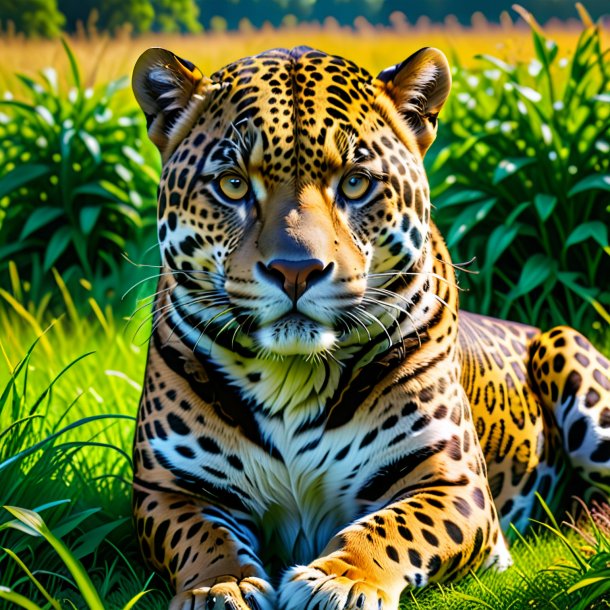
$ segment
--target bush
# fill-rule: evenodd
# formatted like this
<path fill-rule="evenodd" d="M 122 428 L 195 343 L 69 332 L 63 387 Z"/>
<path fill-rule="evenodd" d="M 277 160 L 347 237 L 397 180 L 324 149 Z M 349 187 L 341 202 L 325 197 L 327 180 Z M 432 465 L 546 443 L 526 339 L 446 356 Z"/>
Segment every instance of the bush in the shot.
<path fill-rule="evenodd" d="M 50 68 L 41 72 L 38 80 L 18 75 L 29 96 L 28 102 L 9 99 L 0 101 L 0 132 L 4 145 L 0 157 L 2 168 L 0 178 L 0 276 L 9 276 L 4 271 L 12 259 L 16 262 L 21 279 L 26 280 L 32 301 L 39 301 L 56 285 L 50 270 L 56 267 L 70 289 L 75 291 L 80 281 L 93 287 L 95 298 L 103 303 L 113 299 L 126 265 L 123 255 L 126 250 L 132 257 L 139 258 L 146 238 L 154 236 L 156 187 L 158 180 L 158 169 L 149 166 L 139 151 L 146 134 L 139 114 L 135 109 L 124 110 L 117 94 L 127 84 L 125 78 L 95 89 L 84 88 L 76 61 L 68 46 L 64 44 L 71 68 L 72 87 L 66 92 L 58 85 L 55 71 Z"/>
<path fill-rule="evenodd" d="M 481 55 L 482 68 L 471 70 L 457 66 L 453 92 L 441 126 L 441 136 L 448 140 L 431 162 L 429 169 L 436 222 L 440 225 L 456 261 L 466 261 L 476 256 L 478 275 L 464 282 L 469 290 L 463 295 L 463 307 L 542 326 L 568 322 L 583 329 L 601 317 L 610 322 L 607 306 L 610 302 L 610 251 L 608 240 L 610 173 L 610 98 L 608 52 L 602 52 L 599 29 L 580 8 L 585 25 L 572 59 L 559 56 L 557 45 L 544 34 L 530 15 L 521 9 L 532 30 L 536 58 L 530 62 L 513 66 L 495 57 Z"/>

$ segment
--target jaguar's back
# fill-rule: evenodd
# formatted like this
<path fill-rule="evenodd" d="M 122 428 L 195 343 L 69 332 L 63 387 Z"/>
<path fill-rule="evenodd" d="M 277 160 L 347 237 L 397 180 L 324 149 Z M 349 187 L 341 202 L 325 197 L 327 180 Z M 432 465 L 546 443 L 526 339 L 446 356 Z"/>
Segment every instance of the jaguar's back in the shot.
<path fill-rule="evenodd" d="M 545 335 L 534 329 L 459 312 L 456 281 L 446 246 L 430 218 L 429 191 L 422 160 L 435 135 L 438 115 L 450 89 L 450 73 L 443 54 L 427 48 L 374 77 L 347 60 L 304 47 L 274 50 L 233 63 L 207 79 L 190 63 L 158 48 L 145 52 L 135 69 L 134 88 L 164 162 L 159 195 L 159 237 L 164 267 L 155 304 L 155 320 L 134 448 L 134 505 L 143 552 L 178 591 L 171 608 L 322 608 L 394 609 L 402 588 L 457 577 L 484 562 L 510 563 L 497 514 L 523 529 L 535 506 L 534 491 L 553 496 L 562 480 L 561 439 L 585 476 L 603 486 L 608 473 L 606 424 L 610 392 L 607 362 L 576 332 L 562 328 Z M 295 564 L 279 581 L 270 572 Z"/>

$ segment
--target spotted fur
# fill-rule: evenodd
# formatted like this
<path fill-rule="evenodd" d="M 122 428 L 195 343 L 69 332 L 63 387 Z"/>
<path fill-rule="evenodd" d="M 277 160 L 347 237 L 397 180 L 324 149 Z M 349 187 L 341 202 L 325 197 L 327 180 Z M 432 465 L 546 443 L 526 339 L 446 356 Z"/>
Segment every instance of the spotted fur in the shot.
<path fill-rule="evenodd" d="M 443 54 L 427 48 L 374 77 L 350 61 L 304 47 L 274 50 L 230 64 L 208 79 L 192 64 L 162 49 L 150 49 L 137 61 L 133 88 L 164 161 L 159 193 L 158 232 L 163 264 L 154 310 L 154 322 L 134 449 L 134 511 L 143 555 L 169 579 L 176 592 L 171 608 L 396 610 L 402 589 L 457 578 L 484 563 L 505 567 L 511 562 L 502 533 L 511 522 L 522 531 L 537 507 L 536 491 L 549 501 L 559 496 L 571 467 L 588 482 L 608 491 L 610 455 L 610 364 L 579 333 L 563 327 L 544 333 L 535 328 L 458 311 L 456 279 L 447 249 L 430 217 L 429 189 L 421 160 L 436 134 L 437 116 L 450 90 L 450 73 Z"/>

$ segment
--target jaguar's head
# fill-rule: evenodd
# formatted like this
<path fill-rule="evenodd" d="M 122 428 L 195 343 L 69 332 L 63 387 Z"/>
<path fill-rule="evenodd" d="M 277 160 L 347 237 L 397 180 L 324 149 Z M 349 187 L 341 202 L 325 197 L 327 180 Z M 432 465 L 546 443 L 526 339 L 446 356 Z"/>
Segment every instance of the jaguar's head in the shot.
<path fill-rule="evenodd" d="M 365 341 L 383 332 L 401 308 L 388 288 L 398 273 L 414 269 L 426 248 L 429 226 L 429 190 L 421 160 L 436 135 L 437 115 L 449 92 L 451 80 L 447 61 L 440 51 L 427 47 L 375 77 L 347 60 L 302 46 L 291 50 L 277 49 L 233 63 L 207 78 L 194 65 L 163 49 L 149 49 L 136 64 L 133 83 L 135 94 L 147 118 L 149 134 L 165 161 L 159 190 L 158 233 L 164 264 L 175 279 L 174 298 L 179 298 L 183 311 L 203 333 L 227 332 L 264 353 L 280 355 L 325 353 L 346 342 Z"/>

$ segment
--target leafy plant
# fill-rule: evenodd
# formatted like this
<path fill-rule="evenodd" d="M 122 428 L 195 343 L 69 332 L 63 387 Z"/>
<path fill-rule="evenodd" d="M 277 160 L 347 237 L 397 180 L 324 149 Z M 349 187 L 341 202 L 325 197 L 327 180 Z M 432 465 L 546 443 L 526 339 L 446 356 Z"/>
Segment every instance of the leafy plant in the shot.
<path fill-rule="evenodd" d="M 44 350 L 43 337 L 59 349 L 65 340 L 74 345 L 76 335 L 61 329 L 58 323 L 27 350 L 26 354 L 12 369 L 0 391 L 0 506 L 5 505 L 6 511 L 0 510 L 0 607 L 46 608 L 84 607 L 112 610 L 128 610 L 133 607 L 162 608 L 155 593 L 148 593 L 143 601 L 137 604 L 149 587 L 151 573 L 137 562 L 138 552 L 134 545 L 129 500 L 131 461 L 126 451 L 133 434 L 133 414 L 111 413 L 114 407 L 132 407 L 141 389 L 123 373 L 106 370 L 96 383 L 105 400 L 89 385 L 88 378 L 106 367 L 104 355 L 89 365 L 90 354 L 75 357 L 65 365 L 46 352 L 42 360 L 61 369 L 57 374 L 38 366 L 34 351 Z M 100 327 L 81 319 L 83 334 L 93 346 Z M 120 340 L 112 343 L 110 359 L 134 357 L 131 348 L 124 355 Z M 17 330 L 24 319 L 13 317 L 13 325 Z M 0 342 L 1 351 L 8 360 L 5 342 Z M 0 318 L 3 322 L 7 311 L 0 308 Z M 115 387 L 124 389 L 117 396 Z M 107 384 L 99 388 L 104 376 Z"/>
<path fill-rule="evenodd" d="M 17 75 L 29 95 L 29 101 L 0 100 L 0 135 L 4 145 L 0 154 L 0 277 L 8 275 L 1 272 L 12 259 L 17 263 L 22 278 L 27 280 L 31 298 L 37 303 L 54 284 L 50 271 L 55 267 L 73 290 L 82 278 L 99 290 L 102 286 L 110 299 L 114 298 L 125 263 L 123 253 L 127 250 L 134 256 L 141 257 L 144 243 L 154 235 L 155 214 L 154 205 L 159 169 L 149 166 L 139 151 L 144 133 L 140 114 L 134 109 L 124 110 L 119 91 L 127 85 L 125 78 L 94 89 L 84 87 L 75 58 L 67 44 L 63 42 L 70 66 L 71 89 L 61 88 L 54 69 L 43 70 L 37 80 L 24 75 Z"/>
<path fill-rule="evenodd" d="M 579 7 L 584 26 L 572 59 L 561 56 L 555 42 L 546 36 L 529 13 L 515 7 L 530 25 L 536 57 L 529 62 L 513 65 L 490 55 L 479 56 L 482 67 L 456 70 L 453 91 L 441 130 L 447 142 L 431 161 L 430 173 L 435 216 L 457 261 L 477 258 L 478 275 L 465 282 L 469 291 L 463 296 L 463 305 L 480 312 L 545 326 L 568 322 L 582 329 L 601 317 L 610 323 L 610 249 L 608 240 L 610 176 L 610 96 L 608 50 L 602 51 L 600 26 L 593 24 L 583 8 Z"/>

